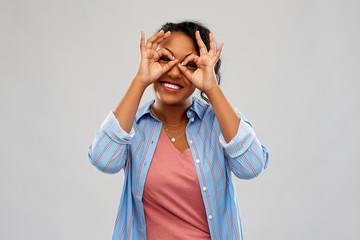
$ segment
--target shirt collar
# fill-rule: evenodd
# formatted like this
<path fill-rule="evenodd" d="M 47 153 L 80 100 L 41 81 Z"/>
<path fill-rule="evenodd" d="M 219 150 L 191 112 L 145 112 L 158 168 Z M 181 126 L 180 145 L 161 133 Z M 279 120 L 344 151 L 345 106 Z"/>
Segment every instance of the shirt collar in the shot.
<path fill-rule="evenodd" d="M 193 102 L 190 108 L 188 109 L 187 114 L 188 118 L 192 118 L 194 115 L 198 117 L 200 119 L 202 119 L 207 107 L 206 104 L 199 99 L 193 96 L 192 99 Z M 144 116 L 150 114 L 152 117 L 150 110 L 151 105 L 153 104 L 155 100 L 153 98 L 152 100 L 143 105 L 137 112 L 135 116 L 135 121 L 137 122 Z"/>

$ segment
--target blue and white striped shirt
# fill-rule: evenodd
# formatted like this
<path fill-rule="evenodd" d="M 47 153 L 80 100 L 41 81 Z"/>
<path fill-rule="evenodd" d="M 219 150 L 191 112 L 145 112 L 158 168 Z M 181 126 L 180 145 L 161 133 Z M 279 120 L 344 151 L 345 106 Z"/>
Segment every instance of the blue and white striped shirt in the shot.
<path fill-rule="evenodd" d="M 193 96 L 193 105 L 186 111 L 189 121 L 186 130 L 186 138 L 191 150 L 206 212 L 211 239 L 215 240 L 242 239 L 242 231 L 241 220 L 237 202 L 237 197 L 231 175 L 233 172 L 239 179 L 250 179 L 258 176 L 268 165 L 269 154 L 266 147 L 262 145 L 256 137 L 251 125 L 241 113 L 235 108 L 235 110 L 241 119 L 236 136 L 228 144 L 224 139 L 212 106 L 205 103 Z M 130 133 L 125 132 L 111 111 L 101 125 L 88 152 L 89 160 L 98 170 L 108 173 L 115 173 L 123 169 L 125 174 L 122 194 L 116 220 L 112 239 L 140 239 L 146 240 L 146 227 L 144 211 L 142 200 L 144 186 L 147 173 L 161 132 L 162 122 L 156 119 L 150 112 L 150 107 L 154 100 L 152 100 L 138 110 Z"/>

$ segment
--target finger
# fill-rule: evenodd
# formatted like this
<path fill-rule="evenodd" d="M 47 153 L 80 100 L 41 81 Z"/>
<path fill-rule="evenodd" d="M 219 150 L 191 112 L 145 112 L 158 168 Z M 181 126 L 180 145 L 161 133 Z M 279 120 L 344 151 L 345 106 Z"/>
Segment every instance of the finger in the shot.
<path fill-rule="evenodd" d="M 163 39 L 164 40 L 169 37 L 170 37 L 171 33 L 171 31 L 168 31 L 164 34 Z"/>
<path fill-rule="evenodd" d="M 141 33 L 140 48 L 141 52 L 144 47 L 145 45 L 145 34 L 142 30 Z"/>
<path fill-rule="evenodd" d="M 203 55 L 207 53 L 207 49 L 206 46 L 202 40 L 200 35 L 199 31 L 196 31 L 195 35 L 197 43 L 199 47 L 200 55 Z"/>
<path fill-rule="evenodd" d="M 170 62 L 175 60 L 175 58 L 169 51 L 164 48 L 159 49 L 156 53 L 157 57 L 153 59 L 156 61 L 158 61 L 163 64 L 166 63 Z M 161 60 L 163 61 L 160 61 Z"/>
<path fill-rule="evenodd" d="M 171 60 L 175 60 L 175 58 L 173 54 L 168 50 L 166 48 L 162 48 L 157 51 L 161 56 L 166 56 Z"/>
<path fill-rule="evenodd" d="M 160 56 L 158 52 L 155 52 L 153 55 L 153 60 L 156 62 L 158 62 L 161 56 L 161 54 Z"/>
<path fill-rule="evenodd" d="M 162 72 L 164 73 L 168 71 L 175 66 L 178 62 L 178 60 L 176 59 L 172 61 L 171 61 L 164 65 L 163 64 Z"/>
<path fill-rule="evenodd" d="M 164 33 L 164 31 L 163 30 L 159 31 L 159 32 L 155 34 L 146 41 L 146 47 L 151 49 L 153 44 L 154 44 L 154 41 L 155 43 L 157 39 L 163 37 Z"/>
<path fill-rule="evenodd" d="M 215 63 L 219 60 L 221 53 L 223 49 L 224 43 L 221 43 L 216 53 L 215 58 Z"/>
<path fill-rule="evenodd" d="M 187 64 L 191 62 L 195 63 L 196 64 L 199 58 L 199 56 L 193 53 L 191 54 L 184 59 L 181 63 L 181 65 L 186 67 Z"/>
<path fill-rule="evenodd" d="M 152 45 L 152 49 L 155 50 L 156 50 L 161 42 L 162 42 L 171 35 L 171 32 L 169 31 L 167 32 L 163 35 L 164 36 L 158 38 Z"/>
<path fill-rule="evenodd" d="M 192 80 L 192 76 L 194 72 L 191 71 L 184 66 L 180 64 L 177 65 L 177 66 L 185 77 L 190 81 Z"/>
<path fill-rule="evenodd" d="M 214 38 L 213 33 L 212 31 L 209 35 L 210 43 L 210 48 L 209 53 L 211 54 L 215 54 L 216 48 Z"/>

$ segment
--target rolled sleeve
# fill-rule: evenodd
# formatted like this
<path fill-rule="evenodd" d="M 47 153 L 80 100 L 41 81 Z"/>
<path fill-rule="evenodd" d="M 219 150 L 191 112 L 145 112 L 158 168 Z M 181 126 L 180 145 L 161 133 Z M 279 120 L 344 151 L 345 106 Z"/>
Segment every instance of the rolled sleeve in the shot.
<path fill-rule="evenodd" d="M 235 110 L 241 118 L 239 125 L 238 130 L 234 138 L 227 143 L 222 135 L 220 135 L 220 143 L 224 149 L 225 153 L 228 157 L 229 163 L 232 170 L 237 177 L 241 179 L 251 179 L 256 177 L 260 175 L 267 166 L 269 157 L 267 148 L 261 144 L 257 138 L 250 122 L 236 109 Z"/>
<path fill-rule="evenodd" d="M 89 148 L 88 153 L 88 157 L 91 163 L 99 170 L 108 173 L 115 173 L 121 170 L 125 166 L 128 154 L 127 149 L 128 146 L 131 142 L 136 131 L 132 128 L 129 134 L 122 129 L 112 110 L 101 124 L 99 129 L 92 143 Z"/>
<path fill-rule="evenodd" d="M 255 133 L 252 128 L 251 125 L 242 114 L 238 111 L 237 112 L 241 118 L 239 125 L 238 130 L 235 136 L 231 141 L 227 143 L 224 138 L 222 134 L 220 136 L 220 142 L 225 151 L 230 158 L 235 158 L 242 155 L 250 146 L 255 138 Z"/>
<path fill-rule="evenodd" d="M 120 144 L 130 144 L 133 137 L 136 131 L 132 128 L 130 132 L 128 133 L 124 130 L 121 127 L 118 121 L 113 112 L 114 111 L 111 111 L 102 123 L 100 127 L 104 133 L 114 141 Z"/>

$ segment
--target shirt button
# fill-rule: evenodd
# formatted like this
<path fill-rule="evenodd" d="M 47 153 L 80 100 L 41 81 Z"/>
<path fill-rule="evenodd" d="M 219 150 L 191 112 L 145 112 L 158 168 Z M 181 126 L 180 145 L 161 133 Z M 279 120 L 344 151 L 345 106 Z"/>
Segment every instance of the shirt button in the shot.
<path fill-rule="evenodd" d="M 208 190 L 207 189 L 204 185 L 203 190 L 204 191 Z"/>
<path fill-rule="evenodd" d="M 194 118 L 192 118 L 189 120 L 193 122 L 194 120 Z"/>
<path fill-rule="evenodd" d="M 189 140 L 189 143 L 192 144 L 194 142 L 191 140 Z"/>
<path fill-rule="evenodd" d="M 196 159 L 196 163 L 198 163 L 199 165 L 200 161 L 199 159 L 198 159 Z"/>
<path fill-rule="evenodd" d="M 212 219 L 212 215 L 210 215 L 207 217 L 211 220 Z"/>

